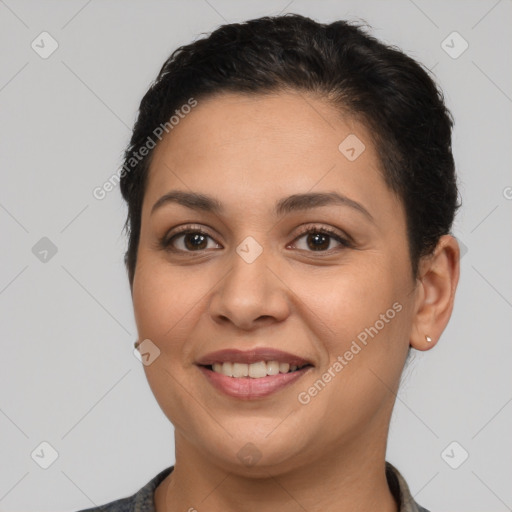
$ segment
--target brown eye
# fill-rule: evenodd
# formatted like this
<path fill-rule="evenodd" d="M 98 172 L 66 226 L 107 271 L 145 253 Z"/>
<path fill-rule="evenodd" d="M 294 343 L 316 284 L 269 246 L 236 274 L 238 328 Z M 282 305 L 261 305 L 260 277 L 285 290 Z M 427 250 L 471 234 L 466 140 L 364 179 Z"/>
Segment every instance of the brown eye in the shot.
<path fill-rule="evenodd" d="M 327 252 L 332 248 L 331 245 L 333 240 L 343 247 L 349 247 L 350 243 L 336 232 L 330 229 L 313 227 L 306 230 L 297 238 L 293 245 L 302 250 L 318 252 Z M 297 247 L 297 241 L 303 238 L 305 239 L 305 246 L 301 247 Z"/>
<path fill-rule="evenodd" d="M 203 234 L 199 233 L 186 233 L 182 235 L 183 237 L 183 243 L 187 250 L 199 250 L 207 248 L 207 236 Z"/>
<path fill-rule="evenodd" d="M 328 250 L 331 242 L 331 237 L 322 233 L 311 233 L 313 234 L 308 234 L 306 239 L 308 247 L 314 250 Z"/>
<path fill-rule="evenodd" d="M 184 230 L 166 239 L 162 240 L 162 247 L 167 250 L 177 252 L 197 252 L 212 248 L 220 248 L 220 245 L 215 242 L 207 233 L 199 230 L 192 230 Z M 209 247 L 209 239 L 212 243 Z"/>

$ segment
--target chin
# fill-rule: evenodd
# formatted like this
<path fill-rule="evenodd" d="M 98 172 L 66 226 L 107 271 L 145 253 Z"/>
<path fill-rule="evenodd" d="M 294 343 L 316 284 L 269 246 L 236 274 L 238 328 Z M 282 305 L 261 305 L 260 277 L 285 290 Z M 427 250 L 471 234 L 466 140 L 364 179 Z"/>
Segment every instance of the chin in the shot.
<path fill-rule="evenodd" d="M 278 423 L 274 419 L 272 426 L 263 432 L 260 423 L 256 431 L 254 420 L 239 421 L 231 431 L 231 436 L 222 429 L 217 429 L 209 435 L 202 429 L 195 440 L 196 451 L 205 455 L 225 471 L 246 476 L 259 477 L 268 477 L 269 473 L 273 475 L 286 472 L 296 467 L 300 459 L 306 460 L 308 456 L 305 450 L 309 443 L 301 442 L 293 432 L 285 428 L 280 431 L 272 432 Z M 271 424 L 270 420 L 263 422 L 264 425 Z"/>

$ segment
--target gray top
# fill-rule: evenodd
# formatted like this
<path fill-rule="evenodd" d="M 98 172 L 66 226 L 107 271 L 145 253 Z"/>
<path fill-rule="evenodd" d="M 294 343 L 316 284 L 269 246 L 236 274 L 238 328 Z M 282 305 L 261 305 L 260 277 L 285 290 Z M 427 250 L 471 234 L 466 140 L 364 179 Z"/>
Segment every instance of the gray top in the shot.
<path fill-rule="evenodd" d="M 159 484 L 173 471 L 174 465 L 163 470 L 154 477 L 136 493 L 129 497 L 110 502 L 101 506 L 92 508 L 84 509 L 76 512 L 155 512 L 154 497 L 154 493 Z M 429 512 L 414 501 L 406 482 L 400 473 L 390 463 L 386 462 L 386 475 L 389 487 L 395 499 L 399 505 L 399 512 Z"/>

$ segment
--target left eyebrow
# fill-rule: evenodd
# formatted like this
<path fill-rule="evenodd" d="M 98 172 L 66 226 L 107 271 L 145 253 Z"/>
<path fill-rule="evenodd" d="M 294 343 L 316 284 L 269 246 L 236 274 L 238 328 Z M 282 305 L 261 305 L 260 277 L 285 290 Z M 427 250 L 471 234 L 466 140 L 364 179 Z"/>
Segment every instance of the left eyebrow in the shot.
<path fill-rule="evenodd" d="M 374 218 L 366 208 L 358 202 L 344 195 L 334 192 L 320 192 L 316 193 L 311 193 L 295 194 L 277 201 L 273 211 L 278 217 L 294 211 L 301 211 L 329 205 L 338 205 L 347 206 L 363 214 L 371 221 L 375 222 Z M 176 203 L 193 210 L 197 210 L 219 214 L 225 211 L 221 202 L 210 196 L 202 194 L 183 191 L 175 190 L 167 193 L 158 199 L 151 209 L 151 215 L 156 210 L 167 204 Z"/>
<path fill-rule="evenodd" d="M 293 211 L 307 210 L 323 206 L 334 205 L 341 205 L 350 207 L 365 215 L 370 221 L 375 222 L 373 217 L 367 209 L 360 203 L 344 195 L 334 192 L 324 192 L 320 193 L 313 193 L 295 194 L 280 200 L 276 203 L 275 210 L 276 214 L 280 216 Z"/>

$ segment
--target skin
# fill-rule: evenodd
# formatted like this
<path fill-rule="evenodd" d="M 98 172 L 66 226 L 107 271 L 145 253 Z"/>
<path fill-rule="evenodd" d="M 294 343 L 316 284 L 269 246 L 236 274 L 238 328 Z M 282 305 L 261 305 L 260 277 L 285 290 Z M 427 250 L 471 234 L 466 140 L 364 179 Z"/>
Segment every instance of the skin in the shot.
<path fill-rule="evenodd" d="M 418 279 L 412 280 L 403 204 L 386 185 L 381 174 L 379 157 L 364 126 L 342 115 L 322 99 L 301 93 L 282 92 L 270 95 L 223 94 L 203 99 L 155 148 L 143 204 L 140 242 L 132 293 L 139 340 L 149 339 L 160 349 L 160 355 L 143 369 L 158 403 L 175 428 L 176 463 L 174 471 L 156 488 L 155 503 L 157 512 L 190 510 L 226 511 L 295 511 L 398 510 L 385 479 L 385 453 L 390 417 L 408 349 L 428 350 L 435 345 L 450 318 L 459 274 L 459 247 L 453 236 L 442 236 L 433 255 L 421 261 Z M 290 352 L 312 361 L 315 366 L 294 383 L 266 398 L 246 401 L 224 395 L 211 386 L 194 362 L 202 355 L 225 348 L 249 349 L 266 346 Z M 306 406 L 298 402 L 298 394 L 308 390 L 351 345 L 352 341 L 397 302 L 403 307 Z M 364 206 L 374 220 L 348 205 L 327 205 L 277 216 L 272 212 L 277 199 L 306 192 L 339 192 Z M 150 213 L 157 200 L 171 189 L 213 195 L 226 209 L 218 215 L 170 203 Z M 186 235 L 173 240 L 177 253 L 160 247 L 159 239 L 190 223 L 208 235 L 199 251 Z M 311 235 L 300 235 L 300 227 L 326 227 L 353 238 L 353 245 L 347 248 L 331 237 L 317 252 Z M 349 161 L 337 147 L 350 134 L 355 134 L 367 147 L 355 161 Z M 236 253 L 236 247 L 250 235 L 264 250 L 250 265 Z M 246 466 L 236 454 L 250 441 L 261 457 L 253 466 Z"/>

